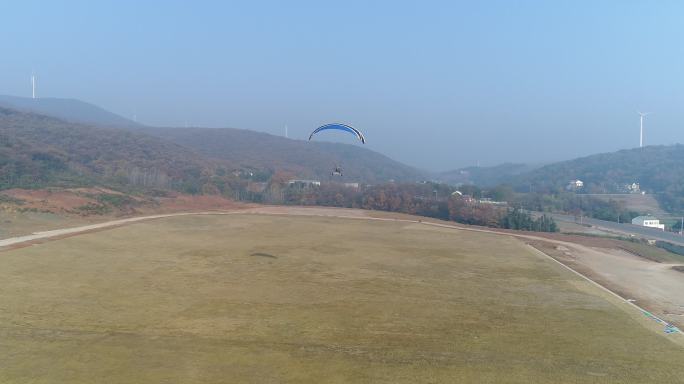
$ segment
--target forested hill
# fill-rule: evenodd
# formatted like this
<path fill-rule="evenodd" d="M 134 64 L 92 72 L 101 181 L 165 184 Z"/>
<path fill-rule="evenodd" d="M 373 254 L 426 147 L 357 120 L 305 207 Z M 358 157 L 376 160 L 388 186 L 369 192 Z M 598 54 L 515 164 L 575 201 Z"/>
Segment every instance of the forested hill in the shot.
<path fill-rule="evenodd" d="M 606 193 L 623 192 L 625 184 L 639 183 L 643 191 L 655 194 L 664 209 L 673 212 L 684 212 L 684 145 L 678 144 L 667 146 L 652 146 L 594 155 L 547 165 L 514 178 L 511 184 L 524 191 L 531 189 L 539 192 L 561 190 L 573 179 L 580 179 L 586 184 L 582 192 L 593 193 Z"/>
<path fill-rule="evenodd" d="M 490 187 L 513 182 L 515 178 L 522 174 L 529 172 L 540 167 L 540 165 L 535 165 L 511 163 L 505 163 L 500 165 L 483 167 L 477 166 L 467 167 L 440 173 L 436 176 L 440 181 L 451 184 L 473 184 L 482 187 Z"/>
<path fill-rule="evenodd" d="M 358 145 L 296 140 L 254 131 L 225 128 L 158 128 L 144 127 L 140 131 L 183 145 L 211 158 L 224 160 L 243 168 L 251 168 L 288 171 L 300 178 L 314 178 L 324 180 L 328 179 L 335 165 L 342 166 L 344 173 L 343 181 L 370 183 L 379 183 L 391 180 L 411 182 L 421 180 L 426 177 L 423 172 Z"/>
<path fill-rule="evenodd" d="M 17 110 L 55 117 L 66 121 L 108 127 L 133 127 L 139 125 L 133 121 L 108 111 L 98 106 L 89 103 L 74 99 L 52 98 L 36 98 L 36 99 L 21 97 L 4 95 L 0 95 L 0 106 Z"/>
<path fill-rule="evenodd" d="M 235 169 L 247 169 L 264 171 L 268 174 L 278 171 L 288 171 L 294 177 L 327 180 L 336 164 L 344 169 L 344 181 L 366 183 L 379 183 L 391 180 L 402 181 L 417 181 L 427 178 L 425 173 L 360 146 L 321 142 L 308 142 L 301 140 L 294 140 L 258 132 L 238 129 L 182 128 L 161 128 L 144 126 L 88 103 L 73 99 L 43 98 L 34 99 L 11 96 L 0 96 L 0 107 L 6 106 L 29 114 L 33 113 L 59 118 L 63 127 L 67 122 L 82 127 L 81 125 L 118 128 L 161 138 L 166 142 L 173 142 L 205 159 L 211 159 L 223 164 L 228 163 Z"/>
<path fill-rule="evenodd" d="M 367 183 L 381 183 L 393 179 L 397 181 L 417 181 L 423 176 L 421 172 L 376 153 L 357 146 L 331 143 L 298 141 L 256 132 L 232 129 L 170 128 L 151 128 L 138 126 L 122 128 L 107 128 L 77 123 L 35 113 L 0 107 L 0 189 L 19 187 L 26 188 L 97 185 L 170 189 L 193 193 L 232 193 L 231 188 L 243 188 L 245 180 L 237 181 L 233 171 L 243 169 L 256 170 L 268 175 L 281 170 L 290 172 L 291 177 L 328 179 L 335 164 L 342 166 L 345 174 L 339 181 Z"/>
<path fill-rule="evenodd" d="M 17 187 L 30 188 L 53 186 L 72 186 L 95 185 L 161 188 L 170 188 L 190 192 L 198 192 L 220 182 L 216 175 L 223 165 L 207 159 L 191 150 L 156 137 L 119 129 L 103 128 L 72 123 L 51 117 L 0 107 L 0 189 Z"/>

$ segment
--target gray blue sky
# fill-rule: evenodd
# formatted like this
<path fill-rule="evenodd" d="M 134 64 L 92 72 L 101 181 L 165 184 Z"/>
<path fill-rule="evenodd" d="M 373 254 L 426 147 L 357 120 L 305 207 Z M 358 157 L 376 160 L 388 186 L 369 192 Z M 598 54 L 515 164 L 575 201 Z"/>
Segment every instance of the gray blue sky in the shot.
<path fill-rule="evenodd" d="M 674 1 L 507 1 L 400 2 L 396 1 L 281 2 L 139 1 L 27 1 L 3 2 L 0 17 L 0 94 L 30 95 L 29 77 L 33 69 L 39 77 L 39 95 L 82 99 L 151 125 L 233 127 L 283 134 L 287 123 L 291 137 L 303 138 L 319 124 L 336 121 L 352 124 L 366 132 L 368 147 L 409 164 L 431 170 L 444 170 L 478 163 L 485 165 L 503 162 L 543 162 L 638 146 L 638 109 L 655 112 L 646 119 L 646 144 L 684 143 L 684 2 Z"/>

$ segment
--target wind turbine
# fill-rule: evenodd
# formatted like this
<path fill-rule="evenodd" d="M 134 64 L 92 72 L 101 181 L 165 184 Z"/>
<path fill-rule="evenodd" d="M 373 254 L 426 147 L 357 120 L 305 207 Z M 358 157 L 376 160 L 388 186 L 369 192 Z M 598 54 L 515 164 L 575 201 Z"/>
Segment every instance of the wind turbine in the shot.
<path fill-rule="evenodd" d="M 31 78 L 32 92 L 32 99 L 36 99 L 36 82 L 37 78 L 35 74 L 35 73 L 32 72 Z"/>
<path fill-rule="evenodd" d="M 640 148 L 644 147 L 643 146 L 643 123 L 644 117 L 652 113 L 650 112 L 643 113 L 638 111 L 637 112 L 640 116 Z"/>

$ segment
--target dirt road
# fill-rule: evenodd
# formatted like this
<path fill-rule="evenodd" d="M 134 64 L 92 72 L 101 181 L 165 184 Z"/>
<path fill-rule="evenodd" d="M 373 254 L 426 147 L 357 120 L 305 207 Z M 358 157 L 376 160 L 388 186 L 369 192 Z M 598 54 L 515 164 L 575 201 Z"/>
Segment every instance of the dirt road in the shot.
<path fill-rule="evenodd" d="M 65 236 L 72 235 L 124 225 L 137 222 L 175 216 L 212 214 L 227 214 L 235 212 L 197 212 L 195 213 L 180 213 L 153 215 L 136 217 L 110 221 L 94 224 L 54 230 L 35 232 L 31 235 L 27 235 L 0 239 L 0 248 L 28 243 L 41 240 L 57 238 Z"/>

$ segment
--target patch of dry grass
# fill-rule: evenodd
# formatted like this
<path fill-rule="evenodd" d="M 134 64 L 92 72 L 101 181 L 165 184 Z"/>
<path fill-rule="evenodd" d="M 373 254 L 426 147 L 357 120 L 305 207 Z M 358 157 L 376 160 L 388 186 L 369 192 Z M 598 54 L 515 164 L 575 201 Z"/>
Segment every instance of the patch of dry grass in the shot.
<path fill-rule="evenodd" d="M 324 218 L 247 215 L 189 216 L 150 221 L 0 253 L 0 383 L 104 382 L 255 383 L 440 383 L 444 382 L 513 383 L 543 383 L 682 382 L 683 349 L 641 325 L 592 286 L 508 236 L 463 232 L 414 224 Z"/>
<path fill-rule="evenodd" d="M 673 253 L 653 245 L 618 240 L 619 247 L 638 256 L 657 262 L 684 262 L 684 257 Z"/>

